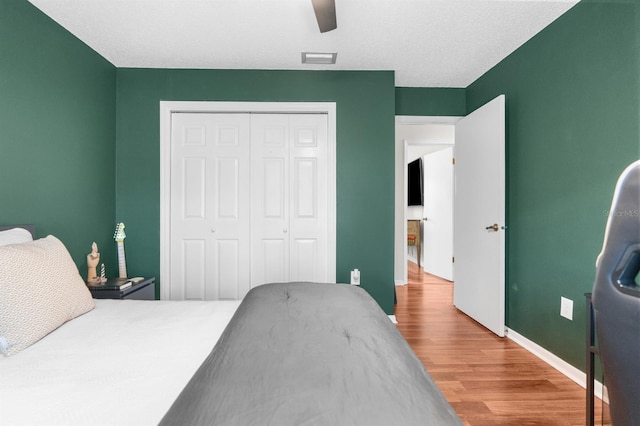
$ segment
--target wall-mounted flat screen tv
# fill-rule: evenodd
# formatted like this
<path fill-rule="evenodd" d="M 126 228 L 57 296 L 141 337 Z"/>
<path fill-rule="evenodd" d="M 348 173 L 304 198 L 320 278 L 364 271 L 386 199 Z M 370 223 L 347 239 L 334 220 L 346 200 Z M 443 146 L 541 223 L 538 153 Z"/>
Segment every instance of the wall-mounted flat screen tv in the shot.
<path fill-rule="evenodd" d="M 408 206 L 418 206 L 423 205 L 423 165 L 422 158 L 420 158 L 408 164 Z"/>

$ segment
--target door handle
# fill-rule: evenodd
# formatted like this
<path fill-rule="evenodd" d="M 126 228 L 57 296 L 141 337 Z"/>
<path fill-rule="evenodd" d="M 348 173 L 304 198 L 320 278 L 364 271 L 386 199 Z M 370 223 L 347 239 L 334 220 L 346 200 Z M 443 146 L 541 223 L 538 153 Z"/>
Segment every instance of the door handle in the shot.
<path fill-rule="evenodd" d="M 493 225 L 485 227 L 486 230 L 490 230 L 494 232 L 497 232 L 500 228 L 498 224 L 493 224 Z"/>

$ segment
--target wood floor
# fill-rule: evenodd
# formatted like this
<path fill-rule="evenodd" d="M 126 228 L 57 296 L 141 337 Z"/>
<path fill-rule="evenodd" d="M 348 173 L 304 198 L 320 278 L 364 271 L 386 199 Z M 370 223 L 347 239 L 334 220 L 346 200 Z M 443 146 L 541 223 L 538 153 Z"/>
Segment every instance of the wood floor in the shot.
<path fill-rule="evenodd" d="M 423 363 L 429 373 L 465 424 L 473 426 L 486 425 L 585 425 L 585 390 L 544 362 L 507 338 L 499 338 L 453 307 L 453 283 L 423 273 L 415 264 L 409 262 L 409 284 L 397 287 L 397 303 L 395 311 L 399 329 Z M 602 403 L 598 400 L 596 404 L 596 419 L 602 419 Z"/>

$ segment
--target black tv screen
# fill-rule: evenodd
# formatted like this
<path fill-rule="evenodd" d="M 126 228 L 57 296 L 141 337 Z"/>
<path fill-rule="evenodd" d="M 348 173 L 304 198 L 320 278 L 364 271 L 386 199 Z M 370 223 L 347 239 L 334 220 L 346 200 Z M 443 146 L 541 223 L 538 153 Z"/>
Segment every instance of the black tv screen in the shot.
<path fill-rule="evenodd" d="M 422 158 L 420 158 L 408 164 L 408 206 L 416 206 L 423 205 L 423 171 Z"/>

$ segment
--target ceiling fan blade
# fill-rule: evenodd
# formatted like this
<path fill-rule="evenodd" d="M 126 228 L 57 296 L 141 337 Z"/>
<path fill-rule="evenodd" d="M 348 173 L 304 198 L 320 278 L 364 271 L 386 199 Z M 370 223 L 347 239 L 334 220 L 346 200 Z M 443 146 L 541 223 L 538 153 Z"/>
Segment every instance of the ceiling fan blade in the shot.
<path fill-rule="evenodd" d="M 311 0 L 319 27 L 321 33 L 327 32 L 333 30 L 337 28 L 336 12 L 335 5 L 335 0 Z"/>

